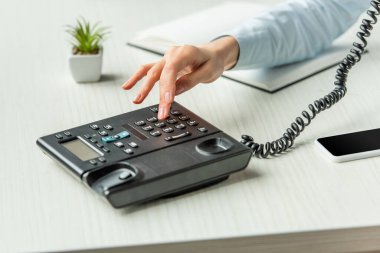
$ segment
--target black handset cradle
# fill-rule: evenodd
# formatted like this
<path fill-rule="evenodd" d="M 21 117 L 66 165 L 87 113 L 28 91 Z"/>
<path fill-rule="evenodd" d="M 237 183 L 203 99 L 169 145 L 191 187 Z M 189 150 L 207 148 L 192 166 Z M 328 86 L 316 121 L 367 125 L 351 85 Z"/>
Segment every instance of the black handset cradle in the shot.
<path fill-rule="evenodd" d="M 162 197 L 175 195 L 206 186 L 224 180 L 232 173 L 244 169 L 247 165 L 253 153 L 250 149 L 182 106 L 174 102 L 171 108 L 170 117 L 163 121 L 157 119 L 158 105 L 141 109 L 91 123 L 42 137 L 37 140 L 37 144 L 44 152 L 64 166 L 100 195 L 105 197 L 114 207 L 118 208 Z"/>

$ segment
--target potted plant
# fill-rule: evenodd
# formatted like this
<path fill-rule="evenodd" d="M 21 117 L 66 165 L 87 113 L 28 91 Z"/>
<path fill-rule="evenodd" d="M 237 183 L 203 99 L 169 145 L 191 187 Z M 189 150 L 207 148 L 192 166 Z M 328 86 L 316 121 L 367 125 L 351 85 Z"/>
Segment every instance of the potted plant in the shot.
<path fill-rule="evenodd" d="M 106 34 L 108 33 L 106 27 L 100 27 L 98 23 L 92 25 L 82 17 L 81 19 L 77 19 L 76 25 L 72 26 L 68 25 L 66 30 L 71 36 L 72 49 L 69 58 L 70 69 L 73 77 L 76 82 L 95 82 L 99 80 L 101 76 L 102 60 L 103 51 L 102 44 Z"/>

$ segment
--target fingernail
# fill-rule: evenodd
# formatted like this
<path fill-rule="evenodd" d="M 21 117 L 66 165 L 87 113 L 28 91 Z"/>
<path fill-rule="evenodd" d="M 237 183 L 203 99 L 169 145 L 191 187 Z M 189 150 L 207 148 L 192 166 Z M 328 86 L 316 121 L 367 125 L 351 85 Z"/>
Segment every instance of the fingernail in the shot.
<path fill-rule="evenodd" d="M 122 88 L 126 88 L 127 84 L 128 86 L 129 81 L 126 81 L 122 86 Z"/>
<path fill-rule="evenodd" d="M 166 91 L 164 97 L 165 101 L 168 103 L 172 102 L 171 101 L 171 95 L 169 91 Z"/>
<path fill-rule="evenodd" d="M 158 116 L 160 120 L 164 118 L 165 110 L 164 108 L 160 107 L 159 106 L 159 111 Z"/>
<path fill-rule="evenodd" d="M 140 100 L 141 96 L 140 92 L 139 94 L 137 94 L 134 100 L 136 102 L 138 102 Z"/>

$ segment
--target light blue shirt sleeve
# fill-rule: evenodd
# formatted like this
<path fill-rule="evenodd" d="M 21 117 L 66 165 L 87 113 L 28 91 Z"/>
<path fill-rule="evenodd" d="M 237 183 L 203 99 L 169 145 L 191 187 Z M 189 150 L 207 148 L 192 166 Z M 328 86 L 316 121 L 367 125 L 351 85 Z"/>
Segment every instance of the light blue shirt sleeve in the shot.
<path fill-rule="evenodd" d="M 233 69 L 241 69 L 265 67 L 269 67 L 298 61 L 313 57 L 331 45 L 334 39 L 346 31 L 370 5 L 370 0 L 290 0 L 279 5 L 252 18 L 224 35 L 229 35 L 235 37 L 238 42 L 240 49 L 238 62 Z"/>

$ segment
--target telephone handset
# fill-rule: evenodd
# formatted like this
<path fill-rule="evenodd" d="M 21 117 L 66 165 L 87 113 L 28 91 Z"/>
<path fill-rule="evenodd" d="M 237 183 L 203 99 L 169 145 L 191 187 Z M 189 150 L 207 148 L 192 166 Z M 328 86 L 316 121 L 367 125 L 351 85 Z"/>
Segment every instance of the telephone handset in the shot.
<path fill-rule="evenodd" d="M 367 10 L 367 14 L 371 19 L 363 19 L 360 27 L 360 31 L 356 34 L 361 43 L 354 42 L 350 51 L 339 65 L 336 74 L 335 88 L 328 94 L 322 98 L 317 99 L 312 103 L 308 105 L 309 112 L 305 110 L 301 113 L 302 116 L 297 117 L 295 120 L 279 139 L 263 144 L 258 143 L 249 135 L 242 135 L 242 139 L 241 142 L 253 151 L 253 155 L 259 158 L 266 158 L 270 155 L 272 156 L 280 154 L 284 152 L 289 148 L 293 146 L 295 140 L 300 134 L 311 122 L 319 113 L 329 108 L 341 100 L 347 92 L 346 83 L 348 73 L 353 66 L 360 61 L 367 45 L 366 37 L 370 37 L 373 25 L 377 23 L 377 18 L 376 16 L 380 14 L 380 0 L 373 0 L 369 3 L 375 10 Z"/>

